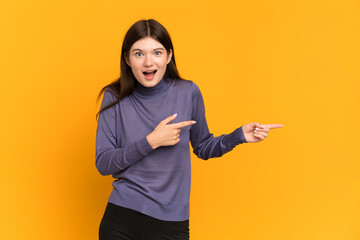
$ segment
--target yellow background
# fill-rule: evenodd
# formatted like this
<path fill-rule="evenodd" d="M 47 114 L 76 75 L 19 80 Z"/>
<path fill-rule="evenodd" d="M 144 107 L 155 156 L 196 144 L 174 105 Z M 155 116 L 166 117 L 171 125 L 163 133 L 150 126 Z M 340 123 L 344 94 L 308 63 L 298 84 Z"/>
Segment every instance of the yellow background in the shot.
<path fill-rule="evenodd" d="M 119 76 L 119 62 L 121 45 L 125 32 L 135 21 L 145 18 L 155 18 L 167 28 L 173 40 L 176 59 L 180 73 L 184 78 L 192 80 L 200 87 L 205 101 L 207 118 L 210 130 L 216 136 L 233 131 L 237 127 L 252 122 L 285 124 L 283 128 L 271 130 L 265 141 L 240 145 L 222 157 L 203 161 L 192 155 L 192 182 L 190 224 L 190 235 L 192 240 L 231 239 L 258 240 L 353 240 L 360 239 L 360 153 L 359 148 L 360 124 L 360 2 L 355 0 L 331 1 L 310 0 L 286 1 L 227 1 L 47 1 L 43 0 L 15 1 L 7 0 L 0 3 L 1 40 L 0 44 L 1 86 L 0 239 L 97 239 L 98 229 L 111 189 L 112 176 L 100 176 L 95 166 L 95 150 L 96 114 L 100 106 L 95 100 L 101 88 Z"/>

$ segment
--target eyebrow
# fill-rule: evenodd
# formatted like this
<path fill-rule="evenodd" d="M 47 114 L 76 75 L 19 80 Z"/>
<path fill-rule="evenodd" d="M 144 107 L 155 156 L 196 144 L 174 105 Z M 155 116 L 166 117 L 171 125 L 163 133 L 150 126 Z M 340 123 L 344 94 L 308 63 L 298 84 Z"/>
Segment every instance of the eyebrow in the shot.
<path fill-rule="evenodd" d="M 155 48 L 157 49 L 153 49 L 153 51 L 158 50 L 164 50 L 164 48 Z M 132 51 L 143 51 L 140 49 L 135 49 Z"/>

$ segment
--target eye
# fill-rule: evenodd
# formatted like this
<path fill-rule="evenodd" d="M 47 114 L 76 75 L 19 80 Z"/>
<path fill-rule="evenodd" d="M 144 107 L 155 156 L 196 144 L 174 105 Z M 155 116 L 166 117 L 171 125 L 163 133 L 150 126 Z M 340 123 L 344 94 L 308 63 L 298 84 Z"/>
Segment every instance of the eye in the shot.
<path fill-rule="evenodd" d="M 162 52 L 161 51 L 157 51 L 156 50 L 155 55 L 161 55 Z"/>
<path fill-rule="evenodd" d="M 135 55 L 137 56 L 141 56 L 143 54 L 140 52 L 136 52 Z"/>

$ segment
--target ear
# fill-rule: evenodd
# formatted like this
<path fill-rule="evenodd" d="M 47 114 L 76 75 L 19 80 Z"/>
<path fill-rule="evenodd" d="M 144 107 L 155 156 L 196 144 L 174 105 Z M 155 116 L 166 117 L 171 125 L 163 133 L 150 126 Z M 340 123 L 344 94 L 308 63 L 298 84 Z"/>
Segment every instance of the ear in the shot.
<path fill-rule="evenodd" d="M 130 67 L 131 67 L 130 64 L 130 63 L 129 59 L 127 55 L 124 56 L 126 64 Z"/>
<path fill-rule="evenodd" d="M 170 49 L 170 51 L 168 55 L 168 59 L 167 64 L 171 61 L 172 55 L 172 49 Z"/>

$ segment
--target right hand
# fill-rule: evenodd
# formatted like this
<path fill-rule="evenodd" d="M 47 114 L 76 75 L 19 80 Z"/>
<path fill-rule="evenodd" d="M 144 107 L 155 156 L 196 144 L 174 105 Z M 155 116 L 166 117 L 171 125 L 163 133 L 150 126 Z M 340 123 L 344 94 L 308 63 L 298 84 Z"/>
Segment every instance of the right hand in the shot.
<path fill-rule="evenodd" d="M 177 123 L 169 124 L 168 123 L 175 119 L 177 115 L 178 114 L 174 114 L 174 115 L 168 117 L 160 122 L 154 130 L 148 135 L 146 137 L 149 143 L 154 150 L 158 147 L 163 146 L 168 146 L 177 144 L 180 140 L 179 136 L 181 131 L 181 128 L 196 123 L 195 121 L 185 121 Z"/>

